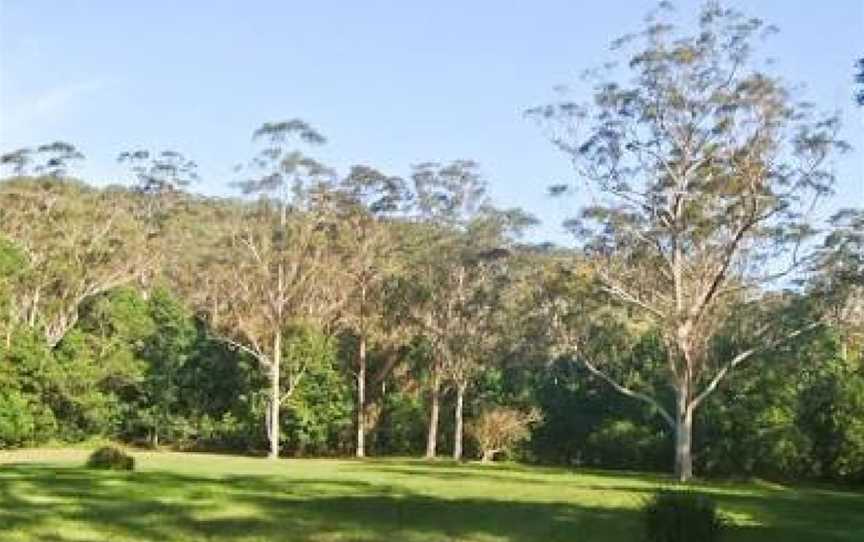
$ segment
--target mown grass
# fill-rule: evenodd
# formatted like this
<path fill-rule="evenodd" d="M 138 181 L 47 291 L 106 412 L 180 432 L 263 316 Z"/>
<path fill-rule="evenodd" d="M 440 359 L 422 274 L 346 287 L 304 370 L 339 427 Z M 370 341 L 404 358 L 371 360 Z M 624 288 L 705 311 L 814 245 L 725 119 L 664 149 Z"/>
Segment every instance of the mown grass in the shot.
<path fill-rule="evenodd" d="M 667 479 L 652 475 L 536 468 L 526 466 L 433 463 L 411 460 L 281 460 L 273 463 L 264 459 L 199 454 L 136 453 L 136 473 L 90 471 L 82 468 L 87 452 L 80 450 L 0 453 L 0 540 L 5 541 L 213 541 L 405 541 L 409 542 L 486 541 L 638 541 L 642 535 L 638 508 L 657 487 L 669 484 Z M 852 492 L 784 487 L 765 484 L 699 484 L 695 488 L 713 496 L 733 523 L 726 535 L 729 541 L 861 541 L 864 537 L 864 495 Z"/>

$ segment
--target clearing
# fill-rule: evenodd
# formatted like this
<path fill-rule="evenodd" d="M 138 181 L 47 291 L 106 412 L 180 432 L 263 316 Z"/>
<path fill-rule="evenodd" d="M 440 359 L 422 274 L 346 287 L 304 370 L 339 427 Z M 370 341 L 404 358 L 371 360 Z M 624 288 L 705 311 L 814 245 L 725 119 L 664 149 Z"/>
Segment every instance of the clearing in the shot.
<path fill-rule="evenodd" d="M 440 463 L 395 459 L 347 460 L 286 459 L 275 462 L 257 458 L 189 453 L 135 453 L 137 464 L 134 473 L 93 471 L 81 468 L 88 452 L 81 450 L 29 450 L 0 453 L 0 541 L 30 541 L 270 541 L 405 541 L 410 542 L 485 541 L 634 541 L 642 536 L 638 507 L 656 488 L 670 483 L 663 476 L 520 466 Z M 726 541 L 860 541 L 864 532 L 864 493 L 814 488 L 793 488 L 769 484 L 704 483 L 692 486 L 714 497 L 733 523 Z"/>

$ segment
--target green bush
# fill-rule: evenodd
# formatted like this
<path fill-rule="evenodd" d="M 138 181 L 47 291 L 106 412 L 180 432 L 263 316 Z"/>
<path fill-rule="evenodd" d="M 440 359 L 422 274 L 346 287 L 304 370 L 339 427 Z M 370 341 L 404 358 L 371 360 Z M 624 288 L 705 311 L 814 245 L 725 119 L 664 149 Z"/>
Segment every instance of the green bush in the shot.
<path fill-rule="evenodd" d="M 635 469 L 644 468 L 645 464 L 657 467 L 661 465 L 668 454 L 666 446 L 667 438 L 660 432 L 646 425 L 641 425 L 625 419 L 610 419 L 602 422 L 597 429 L 588 436 L 586 443 L 586 456 L 592 464 L 624 469 Z"/>
<path fill-rule="evenodd" d="M 661 490 L 652 499 L 647 502 L 643 509 L 646 540 L 650 542 L 712 542 L 720 540 L 723 524 L 722 520 L 717 511 L 715 503 L 707 496 L 685 490 Z"/>
<path fill-rule="evenodd" d="M 25 397 L 16 390 L 10 391 L 0 391 L 0 449 L 10 447 L 22 445 L 32 438 L 35 424 L 31 411 L 31 406 Z"/>
<path fill-rule="evenodd" d="M 117 470 L 134 470 L 134 458 L 130 456 L 120 449 L 112 446 L 107 446 L 98 449 L 91 454 L 87 462 L 87 468 Z"/>

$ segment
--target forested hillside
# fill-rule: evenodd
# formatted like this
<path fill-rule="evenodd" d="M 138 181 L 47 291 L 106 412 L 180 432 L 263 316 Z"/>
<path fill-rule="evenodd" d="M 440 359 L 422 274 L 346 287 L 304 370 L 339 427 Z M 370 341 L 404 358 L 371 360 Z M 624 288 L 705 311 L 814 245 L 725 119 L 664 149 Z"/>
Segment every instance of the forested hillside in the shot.
<path fill-rule="evenodd" d="M 518 208 L 495 207 L 481 165 L 466 159 L 416 164 L 404 178 L 362 164 L 340 172 L 314 158 L 327 138 L 303 119 L 266 122 L 251 134 L 261 151 L 237 169 L 230 197 L 203 196 L 195 162 L 174 149 L 132 149 L 117 157 L 135 181 L 96 187 L 74 173 L 84 156 L 73 144 L 59 141 L 5 153 L 0 197 L 0 449 L 105 438 L 185 450 L 227 450 L 276 456 L 425 455 L 676 472 L 678 477 L 731 475 L 864 483 L 864 210 L 850 207 L 823 224 L 810 211 L 832 194 L 831 157 L 844 150 L 836 119 L 802 103 L 780 79 L 755 69 L 749 58 L 763 25 L 708 4 L 694 34 L 674 35 L 662 24 L 650 25 L 623 57 L 630 72 L 601 74 L 592 96 L 533 108 L 528 113 L 574 165 L 578 185 L 553 186 L 553 195 L 588 187 L 596 198 L 568 223 L 576 242 L 568 247 L 532 243 L 528 232 L 537 219 Z"/>

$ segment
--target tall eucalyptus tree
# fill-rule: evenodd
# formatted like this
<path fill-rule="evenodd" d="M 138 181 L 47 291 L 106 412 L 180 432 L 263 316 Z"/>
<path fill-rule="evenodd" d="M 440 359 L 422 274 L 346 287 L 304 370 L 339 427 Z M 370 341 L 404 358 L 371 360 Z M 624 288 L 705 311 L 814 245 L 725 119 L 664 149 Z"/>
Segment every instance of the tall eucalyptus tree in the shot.
<path fill-rule="evenodd" d="M 465 239 L 466 226 L 487 201 L 485 181 L 480 174 L 477 163 L 467 160 L 458 160 L 448 164 L 424 163 L 415 166 L 412 178 L 415 197 L 416 221 L 421 227 L 416 230 L 410 244 L 412 254 L 411 299 L 407 304 L 408 314 L 419 330 L 430 340 L 432 353 L 428 368 L 430 400 L 426 458 L 436 457 L 440 409 L 440 395 L 447 376 L 446 370 L 453 360 L 452 341 L 458 331 L 459 322 L 456 316 L 456 306 L 464 291 L 464 269 L 461 246 Z"/>
<path fill-rule="evenodd" d="M 354 166 L 338 187 L 343 198 L 340 212 L 341 232 L 338 243 L 341 256 L 341 271 L 348 279 L 347 299 L 341 310 L 342 323 L 357 336 L 356 367 L 354 375 L 356 382 L 356 457 L 365 457 L 365 435 L 367 424 L 366 412 L 367 358 L 370 338 L 373 334 L 383 341 L 398 340 L 400 329 L 386 314 L 385 289 L 388 278 L 393 276 L 398 265 L 398 243 L 390 218 L 404 210 L 410 195 L 403 179 L 386 175 L 368 166 Z"/>
<path fill-rule="evenodd" d="M 327 282 L 336 266 L 331 256 L 332 220 L 327 217 L 328 207 L 327 196 L 333 175 L 331 171 L 293 146 L 295 140 L 315 145 L 324 143 L 325 138 L 304 121 L 293 119 L 284 122 L 266 123 L 255 131 L 253 138 L 266 144 L 246 170 L 249 178 L 236 184 L 247 195 L 260 196 L 258 202 L 243 202 L 227 210 L 223 218 L 224 226 L 213 231 L 218 256 L 208 260 L 208 294 L 200 306 L 208 315 L 221 340 L 255 359 L 269 380 L 266 425 L 270 447 L 269 458 L 278 458 L 280 449 L 280 407 L 296 390 L 306 372 L 305 359 L 283 359 L 283 336 L 290 325 L 305 320 L 327 320 L 338 307 L 338 287 Z"/>
<path fill-rule="evenodd" d="M 838 119 L 818 114 L 809 104 L 799 102 L 781 79 L 763 71 L 755 53 L 759 40 L 773 29 L 762 22 L 710 1 L 701 10 L 695 32 L 687 34 L 674 26 L 663 9 L 649 18 L 647 29 L 613 44 L 624 56 L 624 66 L 594 73 L 594 94 L 587 103 L 567 101 L 529 110 L 549 129 L 553 143 L 569 157 L 593 200 L 573 223 L 584 248 L 596 264 L 594 270 L 610 300 L 625 304 L 661 331 L 667 355 L 663 373 L 676 394 L 673 410 L 654 397 L 616 382 L 602 364 L 574 351 L 587 368 L 619 391 L 650 404 L 675 431 L 675 473 L 681 481 L 691 478 L 693 414 L 734 369 L 760 352 L 807 331 L 815 322 L 803 327 L 785 327 L 784 322 L 766 321 L 756 331 L 752 346 L 722 358 L 711 348 L 715 337 L 742 297 L 805 268 L 807 243 L 814 233 L 810 211 L 831 189 L 833 177 L 825 159 L 845 146 L 837 140 Z M 568 192 L 570 185 L 553 187 L 553 193 Z"/>
<path fill-rule="evenodd" d="M 154 152 L 144 149 L 136 149 L 120 153 L 117 158 L 118 163 L 126 165 L 135 178 L 131 189 L 134 195 L 133 212 L 144 225 L 147 231 L 146 242 L 140 249 L 150 255 L 154 265 L 142 269 L 138 280 L 145 293 L 155 274 L 167 271 L 167 267 L 178 264 L 176 251 L 187 247 L 172 238 L 171 224 L 177 221 L 177 208 L 187 196 L 185 192 L 191 184 L 199 180 L 196 162 L 173 150 Z"/>

